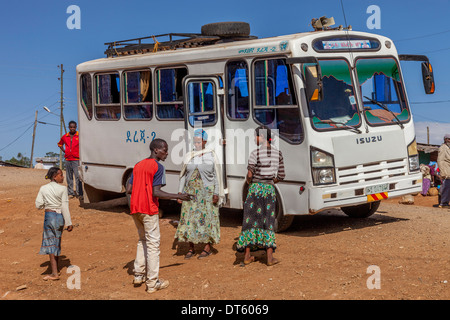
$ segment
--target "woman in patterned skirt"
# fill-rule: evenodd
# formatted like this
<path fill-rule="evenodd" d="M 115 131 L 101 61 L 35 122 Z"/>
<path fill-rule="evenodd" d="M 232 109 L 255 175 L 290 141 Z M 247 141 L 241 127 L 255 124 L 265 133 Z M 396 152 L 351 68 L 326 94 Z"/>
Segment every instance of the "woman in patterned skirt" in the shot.
<path fill-rule="evenodd" d="M 190 248 L 184 259 L 190 259 L 195 253 L 194 248 L 194 244 L 205 243 L 204 249 L 197 259 L 207 258 L 211 253 L 211 245 L 220 243 L 220 235 L 219 207 L 224 198 L 220 172 L 214 151 L 205 148 L 207 141 L 207 134 L 203 129 L 197 129 L 194 134 L 194 146 L 195 150 L 186 157 L 183 168 L 180 175 L 179 192 L 186 192 L 192 196 L 191 200 L 182 202 L 181 214 L 175 237 L 180 242 L 189 242 Z"/>
<path fill-rule="evenodd" d="M 272 256 L 276 248 L 274 225 L 276 217 L 276 194 L 274 184 L 285 178 L 284 163 L 282 153 L 271 145 L 272 139 L 272 134 L 270 129 L 264 126 L 260 126 L 255 131 L 256 144 L 260 147 L 250 154 L 248 162 L 248 167 L 247 182 L 249 185 L 248 193 L 244 205 L 244 213 L 242 230 L 237 243 L 237 250 L 241 252 L 245 251 L 244 264 L 249 264 L 255 261 L 255 257 L 250 255 L 252 247 L 262 247 L 266 249 L 267 253 L 267 265 L 270 266 L 280 262 Z"/>

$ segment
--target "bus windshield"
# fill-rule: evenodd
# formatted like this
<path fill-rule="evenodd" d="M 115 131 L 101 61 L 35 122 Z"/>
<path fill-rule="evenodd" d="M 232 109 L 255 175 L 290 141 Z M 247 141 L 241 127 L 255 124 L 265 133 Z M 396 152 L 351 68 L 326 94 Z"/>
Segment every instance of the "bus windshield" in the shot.
<path fill-rule="evenodd" d="M 310 113 L 312 120 L 312 124 L 316 130 L 348 129 L 352 127 L 359 126 L 361 122 L 360 115 L 358 110 L 354 87 L 350 73 L 350 69 L 348 63 L 342 59 L 332 59 L 328 60 L 319 60 L 322 75 L 323 87 L 323 99 L 320 101 L 312 101 L 309 103 Z M 304 67 L 308 66 L 305 63 Z"/>
<path fill-rule="evenodd" d="M 368 123 L 372 125 L 382 125 L 407 122 L 410 118 L 410 113 L 406 101 L 405 94 L 401 80 L 398 65 L 393 58 L 359 58 L 356 63 L 356 68 L 362 97 L 364 106 L 364 113 Z"/>

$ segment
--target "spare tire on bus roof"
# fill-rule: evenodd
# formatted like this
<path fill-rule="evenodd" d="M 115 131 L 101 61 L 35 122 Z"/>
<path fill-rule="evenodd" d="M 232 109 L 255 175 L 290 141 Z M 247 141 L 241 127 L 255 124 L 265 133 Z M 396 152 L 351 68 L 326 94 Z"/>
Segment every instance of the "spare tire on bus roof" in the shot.
<path fill-rule="evenodd" d="M 250 25 L 245 22 L 218 22 L 216 23 L 212 23 L 201 26 L 201 32 L 203 35 L 212 36 L 226 37 L 241 36 L 250 36 Z"/>

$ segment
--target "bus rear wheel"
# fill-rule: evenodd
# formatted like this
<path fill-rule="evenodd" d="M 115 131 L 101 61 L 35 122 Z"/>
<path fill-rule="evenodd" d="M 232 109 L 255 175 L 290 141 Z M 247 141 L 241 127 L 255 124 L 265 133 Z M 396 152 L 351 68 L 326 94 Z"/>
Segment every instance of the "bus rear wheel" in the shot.
<path fill-rule="evenodd" d="M 276 191 L 276 209 L 275 214 L 276 216 L 275 221 L 274 232 L 277 233 L 282 232 L 286 230 L 290 227 L 293 222 L 294 218 L 294 215 L 284 215 L 284 212 L 282 202 L 280 197 Z M 245 200 L 247 196 L 248 192 L 249 185 L 246 183 L 244 185 L 242 196 L 243 194 L 243 203 L 245 203 Z"/>
<path fill-rule="evenodd" d="M 284 212 L 282 203 L 280 198 L 277 193 L 277 202 L 276 215 L 275 228 L 275 232 L 278 233 L 285 231 L 290 227 L 294 219 L 294 215 L 284 215 Z"/>
<path fill-rule="evenodd" d="M 127 177 L 125 185 L 125 190 L 127 190 L 130 183 L 131 178 L 131 174 Z M 130 194 L 126 192 L 127 202 L 129 208 L 130 208 L 131 198 L 131 194 Z"/>
<path fill-rule="evenodd" d="M 345 207 L 341 207 L 341 209 L 344 213 L 350 217 L 355 218 L 366 218 L 370 216 L 376 212 L 380 205 L 381 201 L 374 201 L 376 202 L 371 202 L 360 205 Z"/>

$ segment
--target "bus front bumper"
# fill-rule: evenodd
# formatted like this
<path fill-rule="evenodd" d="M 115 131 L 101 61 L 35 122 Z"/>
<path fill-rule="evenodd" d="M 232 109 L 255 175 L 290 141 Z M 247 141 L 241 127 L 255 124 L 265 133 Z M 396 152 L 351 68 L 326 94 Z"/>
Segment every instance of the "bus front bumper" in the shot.
<path fill-rule="evenodd" d="M 342 207 L 363 204 L 368 202 L 398 197 L 421 192 L 422 188 L 422 176 L 420 172 L 416 174 L 411 174 L 402 178 L 397 177 L 389 179 L 385 179 L 371 182 L 366 182 L 359 184 L 339 185 L 335 185 L 327 187 L 313 188 L 309 189 L 310 195 L 310 213 L 315 213 L 330 208 Z M 374 190 L 374 194 L 369 192 Z"/>

